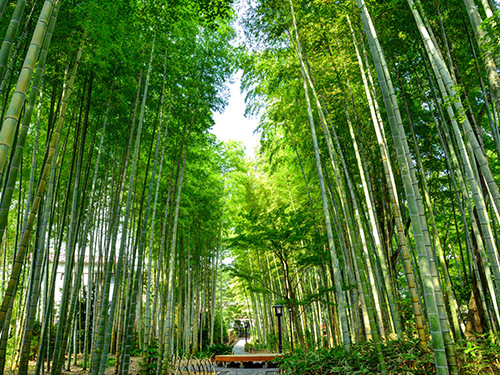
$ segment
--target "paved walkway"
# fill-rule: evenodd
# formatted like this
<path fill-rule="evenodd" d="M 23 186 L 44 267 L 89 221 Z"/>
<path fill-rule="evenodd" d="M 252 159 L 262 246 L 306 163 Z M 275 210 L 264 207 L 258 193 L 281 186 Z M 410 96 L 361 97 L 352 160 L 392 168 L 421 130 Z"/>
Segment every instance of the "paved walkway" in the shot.
<path fill-rule="evenodd" d="M 244 347 L 246 343 L 245 338 L 239 338 L 238 340 L 233 347 L 233 353 L 238 355 L 241 354 L 246 354 Z"/>

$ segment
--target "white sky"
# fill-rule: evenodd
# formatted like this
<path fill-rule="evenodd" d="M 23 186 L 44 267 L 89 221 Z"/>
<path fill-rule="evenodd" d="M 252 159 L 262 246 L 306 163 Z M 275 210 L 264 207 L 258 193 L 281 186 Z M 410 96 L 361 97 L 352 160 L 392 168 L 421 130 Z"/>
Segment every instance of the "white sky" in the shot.
<path fill-rule="evenodd" d="M 245 146 L 245 153 L 247 157 L 255 157 L 255 148 L 259 143 L 259 134 L 252 134 L 258 125 L 258 118 L 247 118 L 244 116 L 245 110 L 245 94 L 240 94 L 240 80 L 242 72 L 240 71 L 234 76 L 234 83 L 228 84 L 230 91 L 230 98 L 225 110 L 222 114 L 214 112 L 213 116 L 215 123 L 211 131 L 220 141 L 235 140 L 241 141 Z"/>

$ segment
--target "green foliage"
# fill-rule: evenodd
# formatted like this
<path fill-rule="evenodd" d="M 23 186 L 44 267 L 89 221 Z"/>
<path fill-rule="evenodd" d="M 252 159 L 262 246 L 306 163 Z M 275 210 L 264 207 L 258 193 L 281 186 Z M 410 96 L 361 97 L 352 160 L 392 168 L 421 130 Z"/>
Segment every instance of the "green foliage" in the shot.
<path fill-rule="evenodd" d="M 230 346 L 225 345 L 225 344 L 218 343 L 213 345 L 206 348 L 202 354 L 203 357 L 211 358 L 211 359 L 215 357 L 217 355 L 232 354 L 232 347 Z"/>
<path fill-rule="evenodd" d="M 112 367 L 116 366 L 115 365 L 115 358 L 109 357 L 108 357 L 106 361 L 106 366 L 107 368 Z"/>
<path fill-rule="evenodd" d="M 307 351 L 299 349 L 276 361 L 284 374 L 307 375 L 340 374 L 344 375 L 365 374 L 379 374 L 379 364 L 373 342 L 366 342 L 353 345 L 348 354 L 341 345 L 331 349 L 322 349 Z M 434 362 L 431 354 L 425 352 L 413 341 L 397 341 L 388 341 L 383 348 L 389 374 L 415 374 L 424 375 L 434 373 Z"/>
<path fill-rule="evenodd" d="M 330 349 L 322 349 L 306 351 L 300 348 L 282 358 L 276 360 L 284 374 L 307 375 L 340 374 L 344 375 L 365 374 L 379 374 L 378 362 L 372 341 L 353 345 L 349 354 L 340 346 Z M 458 342 L 456 349 L 460 372 L 463 375 L 490 374 L 500 374 L 500 346 L 495 338 L 485 334 L 472 341 L 462 341 Z M 408 374 L 422 375 L 435 374 L 434 359 L 432 354 L 423 350 L 415 341 L 394 340 L 386 342 L 383 346 L 383 351 L 389 374 L 399 375 Z"/>
<path fill-rule="evenodd" d="M 500 47 L 498 43 L 498 38 L 500 34 L 500 22 L 499 24 L 500 16 L 500 10 L 495 10 L 493 16 L 488 18 L 483 19 L 483 23 L 481 24 L 480 28 L 485 32 L 489 39 L 485 44 L 488 51 L 497 56 L 500 51 Z"/>
<path fill-rule="evenodd" d="M 30 360 L 34 360 L 36 357 L 38 349 L 42 325 L 38 320 L 34 320 L 33 324 L 32 333 L 32 337 L 30 349 Z"/>
<path fill-rule="evenodd" d="M 142 354 L 141 351 L 139 343 L 139 335 L 137 332 L 133 332 L 132 335 L 131 343 L 131 347 L 130 352 L 131 356 L 139 356 Z"/>
<path fill-rule="evenodd" d="M 221 329 L 220 310 L 216 308 L 214 316 L 214 327 L 213 342 L 216 343 L 223 342 L 227 342 L 228 338 L 228 331 L 226 321 L 223 321 L 223 327 L 222 331 L 223 337 L 221 341 Z M 210 347 L 210 330 L 209 332 L 211 321 L 211 314 L 207 314 L 206 319 L 207 323 L 202 331 L 202 340 L 201 347 L 205 353 Z M 227 319 L 227 313 L 226 316 Z"/>
<path fill-rule="evenodd" d="M 150 344 L 145 347 L 144 352 L 143 359 L 140 363 L 141 369 L 141 374 L 148 374 L 152 373 L 156 370 L 159 358 L 160 358 L 160 354 L 158 350 L 158 341 L 153 339 Z"/>
<path fill-rule="evenodd" d="M 258 339 L 254 340 L 252 338 L 252 341 L 247 342 L 244 347 L 246 352 L 250 353 L 254 353 L 267 352 L 267 347 L 268 346 L 263 343 L 261 343 Z"/>
<path fill-rule="evenodd" d="M 151 169 L 147 145 L 154 145 L 160 111 L 160 97 L 164 94 L 162 118 L 169 131 L 164 139 L 165 157 L 159 189 L 159 208 L 153 231 L 152 259 L 159 272 L 166 274 L 169 245 L 160 248 L 162 223 L 168 223 L 166 237 L 172 239 L 171 224 L 183 150 L 187 153 L 179 219 L 174 304 L 186 297 L 181 286 L 189 287 L 185 275 L 199 275 L 192 285 L 200 285 L 206 272 L 212 272 L 214 253 L 233 260 L 228 269 L 239 278 L 229 279 L 229 271 L 221 273 L 225 322 L 248 314 L 250 297 L 261 296 L 261 303 L 279 299 L 296 313 L 308 315 L 316 306 L 323 316 L 307 322 L 302 343 L 315 348 L 326 335 L 313 336 L 311 326 L 325 320 L 327 309 L 334 306 L 334 289 L 329 281 L 330 255 L 327 251 L 315 163 L 313 159 L 299 64 L 294 44 L 288 2 L 253 1 L 244 21 L 250 42 L 260 47 L 247 56 L 243 47 L 235 47 L 233 0 L 116 1 L 83 0 L 62 6 L 44 74 L 45 85 L 40 106 L 40 132 L 36 170 L 40 170 L 45 148 L 57 117 L 63 84 L 82 38 L 86 38 L 84 54 L 70 102 L 63 137 L 67 146 L 61 147 L 58 162 L 57 184 L 48 236 L 51 249 L 56 235 L 62 242 L 67 236 L 67 213 L 61 210 L 68 198 L 61 190 L 73 188 L 70 173 L 71 145 L 77 141 L 76 125 L 88 117 L 89 132 L 98 138 L 109 98 L 109 124 L 104 140 L 95 203 L 103 215 L 124 208 L 118 205 L 119 187 L 130 133 L 133 138 L 136 91 L 142 92 L 145 71 L 154 39 L 155 45 L 136 180 L 147 181 Z M 471 290 L 464 254 L 464 227 L 448 225 L 459 212 L 444 153 L 431 107 L 437 110 L 436 103 L 455 102 L 467 95 L 471 111 L 455 111 L 458 120 L 476 116 L 478 133 L 482 132 L 485 150 L 495 178 L 500 179 L 500 169 L 478 80 L 482 72 L 472 68 L 465 9 L 461 1 L 421 2 L 429 26 L 444 47 L 445 31 L 457 77 L 456 95 L 442 97 L 432 104 L 431 77 L 427 76 L 418 30 L 405 0 L 383 2 L 367 1 L 388 59 L 389 74 L 402 77 L 395 90 L 401 105 L 404 90 L 407 110 L 403 126 L 413 125 L 437 222 L 436 235 L 443 239 L 448 269 L 460 310 L 465 312 Z M 399 256 L 385 177 L 350 33 L 345 23 L 346 15 L 350 16 L 357 37 L 362 28 L 354 2 L 294 1 L 301 43 L 333 130 L 337 132 L 346 165 L 357 196 L 362 199 L 360 179 L 341 101 L 347 98 L 349 111 L 358 128 L 359 139 L 372 187 L 377 220 L 383 232 L 385 252 L 394 269 L 400 311 L 406 336 L 415 337 L 413 310 Z M 222 111 L 227 103 L 226 82 L 242 64 L 245 68 L 243 83 L 248 92 L 249 113 L 260 113 L 261 151 L 252 165 L 245 159 L 242 145 L 234 142 L 221 143 L 208 131 L 213 124 L 212 111 Z M 377 373 L 378 362 L 372 343 L 355 344 L 349 354 L 339 347 L 314 351 L 298 350 L 281 361 L 284 371 L 295 374 L 348 374 Z M 383 348 L 390 373 L 433 373 L 432 355 L 421 350 L 414 341 L 389 341 Z M 458 360 L 464 374 L 498 372 L 498 343 L 488 337 L 457 343 Z M 4 262 L 9 265 L 17 242 L 29 175 L 23 171 L 10 212 Z M 358 284 L 349 278 L 348 240 L 343 231 L 345 211 L 340 206 L 335 214 L 337 228 L 334 240 L 338 247 L 339 266 L 345 278 L 343 290 L 355 296 Z M 89 339 L 93 336 L 96 285 L 92 291 L 83 290 L 73 321 L 81 328 L 90 320 Z M 133 333 L 132 355 L 145 357 L 142 371 L 148 374 L 159 360 L 158 344 L 155 339 L 141 352 L 137 333 Z M 332 211 L 339 199 L 323 135 L 319 139 Z M 208 313 L 196 348 L 209 357 L 231 349 L 219 343 L 209 347 Z M 499 13 L 481 25 L 490 38 L 487 49 L 498 56 Z M 34 3 L 33 20 L 21 20 L 27 27 L 13 71 L 17 71 L 43 1 Z M 268 326 L 260 340 L 248 345 L 249 350 L 277 350 L 277 337 Z M 97 149 L 96 139 L 84 145 L 85 174 L 91 173 Z M 135 184 L 133 223 L 140 225 L 142 218 L 141 187 Z M 214 342 L 225 342 L 227 330 L 220 326 L 219 309 L 215 311 Z M 30 129 L 22 166 L 32 163 L 34 129 Z M 88 214 L 88 180 L 81 188 L 81 218 Z M 40 341 L 40 322 L 35 322 L 30 355 L 32 360 Z M 7 350 L 8 359 L 14 358 L 20 339 L 10 337 Z M 15 3 L 10 1 L 0 27 L 3 36 Z M 16 79 L 14 73 L 2 96 L 6 105 Z M 183 312 L 176 314 L 175 335 L 182 335 Z M 19 303 L 15 303 L 13 327 L 22 320 Z M 220 249 L 221 230 L 232 250 Z M 98 217 L 95 225 L 109 228 L 114 224 Z M 401 188 L 401 176 L 394 162 L 396 184 Z M 410 144 L 410 159 L 416 159 L 416 147 Z M 351 99 L 339 81 L 349 83 Z M 404 197 L 400 196 L 403 216 L 407 209 Z M 88 113 L 84 114 L 86 96 L 90 97 Z M 81 346 L 85 329 L 78 330 Z M 372 88 L 380 102 L 379 87 Z M 48 351 L 56 345 L 54 334 Z M 387 136 L 389 151 L 395 147 Z M 85 317 L 87 301 L 91 316 Z M 20 282 L 19 293 L 27 293 Z M 366 233 L 371 231 L 365 216 Z M 91 238 L 81 238 L 81 246 Z M 188 346 L 178 349 L 190 353 Z M 437 2 L 442 15 L 437 16 Z"/>
<path fill-rule="evenodd" d="M 467 341 L 462 340 L 457 343 L 457 359 L 463 375 L 488 374 L 500 374 L 500 346 L 498 342 L 499 336 L 497 336 L 486 334 Z"/>

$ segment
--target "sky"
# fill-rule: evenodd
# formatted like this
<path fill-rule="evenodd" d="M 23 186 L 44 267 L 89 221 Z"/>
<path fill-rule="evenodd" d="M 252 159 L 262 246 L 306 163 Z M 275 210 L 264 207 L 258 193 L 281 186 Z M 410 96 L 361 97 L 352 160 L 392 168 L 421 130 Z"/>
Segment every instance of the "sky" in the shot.
<path fill-rule="evenodd" d="M 240 89 L 242 72 L 240 69 L 233 77 L 233 83 L 227 83 L 230 91 L 230 97 L 224 113 L 214 113 L 213 116 L 215 123 L 211 132 L 216 135 L 219 140 L 224 141 L 233 140 L 240 141 L 244 144 L 246 157 L 254 158 L 256 152 L 255 148 L 258 147 L 260 136 L 257 134 L 253 134 L 258 125 L 258 118 L 254 117 L 248 118 L 244 117 L 245 109 L 245 93 L 242 94 Z M 245 2 L 241 1 L 237 1 L 235 7 L 238 18 L 234 25 L 237 35 L 237 39 L 239 43 L 245 42 L 245 38 L 240 21 L 243 16 L 245 9 Z"/>
<path fill-rule="evenodd" d="M 211 131 L 220 141 L 235 140 L 241 141 L 244 144 L 246 157 L 255 157 L 255 149 L 259 144 L 259 134 L 252 134 L 258 125 L 258 119 L 254 117 L 252 118 L 247 118 L 244 116 L 245 110 L 245 93 L 241 94 L 240 89 L 241 70 L 235 74 L 234 83 L 228 83 L 230 94 L 229 102 L 222 114 L 216 113 L 213 115 L 215 123 Z"/>

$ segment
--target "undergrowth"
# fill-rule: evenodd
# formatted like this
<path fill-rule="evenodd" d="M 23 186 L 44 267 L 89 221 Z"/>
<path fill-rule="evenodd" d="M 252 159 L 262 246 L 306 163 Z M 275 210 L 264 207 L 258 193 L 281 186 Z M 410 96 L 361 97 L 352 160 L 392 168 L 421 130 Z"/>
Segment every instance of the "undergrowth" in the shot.
<path fill-rule="evenodd" d="M 300 348 L 276 360 L 283 374 L 304 375 L 345 375 L 376 374 L 380 373 L 379 364 L 373 342 L 365 342 L 352 345 L 349 353 L 344 350 L 343 345 L 330 349 L 304 350 Z M 417 340 L 393 340 L 385 343 L 382 348 L 387 368 L 388 374 L 399 375 L 423 375 L 436 374 L 433 351 L 426 351 L 419 345 Z M 500 374 L 500 346 L 493 340 L 481 337 L 473 341 L 460 341 L 456 346 L 456 354 L 460 375 L 491 374 L 495 375 Z"/>
<path fill-rule="evenodd" d="M 204 354 L 200 357 L 204 357 L 212 359 L 213 358 L 217 355 L 221 355 L 232 354 L 232 347 L 224 344 L 218 343 L 220 344 L 213 344 L 213 345 L 206 348 L 202 354 Z"/>

